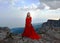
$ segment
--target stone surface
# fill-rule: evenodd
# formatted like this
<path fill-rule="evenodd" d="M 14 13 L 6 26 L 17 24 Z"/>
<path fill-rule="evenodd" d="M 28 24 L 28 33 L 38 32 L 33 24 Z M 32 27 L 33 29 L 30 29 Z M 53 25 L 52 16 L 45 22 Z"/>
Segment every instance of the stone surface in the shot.
<path fill-rule="evenodd" d="M 42 35 L 42 39 L 43 41 L 41 42 L 44 42 L 44 39 L 46 43 L 60 43 L 60 20 L 48 20 L 47 22 L 43 23 L 41 28 L 40 28 L 39 32 L 40 32 L 44 33 Z"/>

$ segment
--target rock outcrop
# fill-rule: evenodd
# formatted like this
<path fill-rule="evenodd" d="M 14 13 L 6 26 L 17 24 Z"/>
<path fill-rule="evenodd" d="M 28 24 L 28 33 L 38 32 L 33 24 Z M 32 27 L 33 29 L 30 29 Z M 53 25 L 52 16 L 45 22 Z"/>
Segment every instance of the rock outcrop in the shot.
<path fill-rule="evenodd" d="M 7 27 L 0 27 L 0 40 L 4 40 L 2 39 L 6 37 L 6 33 L 10 31 L 11 30 Z"/>
<path fill-rule="evenodd" d="M 42 40 L 45 40 L 47 43 L 47 40 L 51 42 L 49 43 L 60 43 L 60 20 L 48 20 L 47 22 L 43 23 L 41 29 L 40 27 L 39 33 L 43 33 L 42 36 Z"/>

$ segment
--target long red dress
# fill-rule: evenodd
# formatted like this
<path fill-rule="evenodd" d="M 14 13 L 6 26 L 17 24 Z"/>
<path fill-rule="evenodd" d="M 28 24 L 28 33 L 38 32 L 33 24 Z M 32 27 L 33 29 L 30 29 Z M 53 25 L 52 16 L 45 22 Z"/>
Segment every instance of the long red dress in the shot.
<path fill-rule="evenodd" d="M 26 20 L 25 28 L 23 34 L 22 32 L 22 36 L 27 37 L 33 39 L 37 39 L 37 40 L 41 38 L 42 37 L 38 35 L 34 29 L 31 23 L 32 19 L 31 21 L 32 18 L 31 17 L 27 17 Z"/>

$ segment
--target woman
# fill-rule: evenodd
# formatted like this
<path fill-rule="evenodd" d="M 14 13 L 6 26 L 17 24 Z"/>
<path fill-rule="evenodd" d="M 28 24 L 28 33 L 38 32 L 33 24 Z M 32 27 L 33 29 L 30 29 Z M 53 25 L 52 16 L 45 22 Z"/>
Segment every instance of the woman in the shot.
<path fill-rule="evenodd" d="M 22 34 L 23 37 L 27 37 L 33 39 L 37 39 L 37 40 L 41 38 L 42 37 L 38 35 L 34 29 L 31 23 L 32 21 L 32 19 L 30 15 L 30 12 L 27 13 L 27 14 L 25 27 L 24 32 Z"/>

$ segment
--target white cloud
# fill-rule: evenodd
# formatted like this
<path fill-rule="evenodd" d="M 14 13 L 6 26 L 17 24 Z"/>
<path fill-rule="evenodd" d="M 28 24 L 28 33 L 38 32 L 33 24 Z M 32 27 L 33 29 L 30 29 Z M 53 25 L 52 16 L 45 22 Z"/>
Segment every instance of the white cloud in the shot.
<path fill-rule="evenodd" d="M 43 9 L 50 9 L 50 7 L 44 3 L 42 4 L 46 7 Z"/>
<path fill-rule="evenodd" d="M 38 2 L 37 5 L 40 5 L 40 2 Z"/>
<path fill-rule="evenodd" d="M 56 9 L 60 8 L 60 4 L 59 6 L 60 2 L 60 0 L 40 0 L 40 2 L 44 3 L 50 7 L 50 9 Z"/>
<path fill-rule="evenodd" d="M 60 8 L 59 8 L 57 9 L 55 10 L 59 10 L 60 12 Z"/>
<path fill-rule="evenodd" d="M 27 6 L 26 5 L 21 9 L 31 10 L 35 10 L 37 8 L 37 4 L 36 6 L 33 2 L 31 5 Z"/>
<path fill-rule="evenodd" d="M 25 10 L 36 10 L 38 6 L 37 5 L 39 5 L 41 3 L 38 2 L 36 6 L 36 4 L 35 3 L 31 3 L 33 4 L 26 6 L 28 5 L 24 5 L 23 7 L 18 6 L 17 8 L 16 3 L 17 2 L 19 2 L 23 4 L 26 2 L 23 0 L 0 0 L 2 4 L 3 1 L 3 3 L 7 3 L 8 1 L 9 5 L 8 7 L 10 8 L 14 8 L 12 9 L 16 8 L 14 9 Z"/>
<path fill-rule="evenodd" d="M 8 1 L 10 2 L 10 7 L 14 7 L 16 4 L 16 2 L 20 1 L 18 0 L 12 0 Z"/>
<path fill-rule="evenodd" d="M 24 8 L 29 9 L 29 8 L 32 9 L 37 9 L 35 8 L 42 9 L 56 9 L 60 8 L 60 4 L 59 6 L 60 2 L 60 0 L 39 0 L 41 1 L 37 3 L 37 5 L 33 3 L 31 4 L 33 5 L 28 6 L 24 6 L 23 10 Z M 20 1 L 23 5 L 25 2 L 25 0 L 0 0 L 0 3 L 5 3 L 3 4 L 7 3 L 11 3 L 9 5 L 10 7 L 14 7 L 17 1 L 18 3 Z"/>
<path fill-rule="evenodd" d="M 28 10 L 26 11 L 32 10 L 36 10 L 38 6 L 33 3 L 32 4 L 28 6 L 24 5 L 23 7 L 15 7 L 18 8 L 20 10 Z"/>
<path fill-rule="evenodd" d="M 33 2 L 31 6 L 32 10 L 34 7 L 36 10 L 37 6 L 37 4 L 36 6 Z"/>

